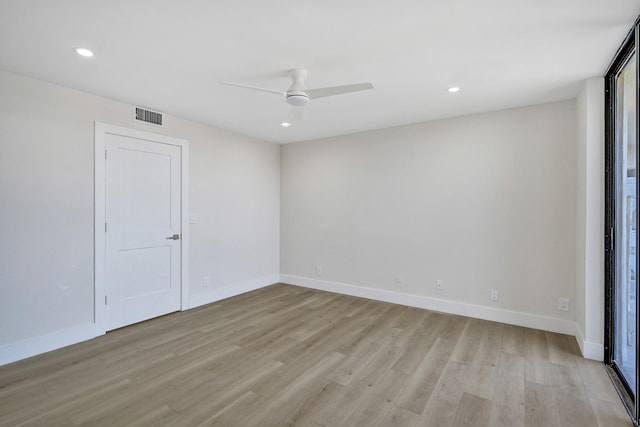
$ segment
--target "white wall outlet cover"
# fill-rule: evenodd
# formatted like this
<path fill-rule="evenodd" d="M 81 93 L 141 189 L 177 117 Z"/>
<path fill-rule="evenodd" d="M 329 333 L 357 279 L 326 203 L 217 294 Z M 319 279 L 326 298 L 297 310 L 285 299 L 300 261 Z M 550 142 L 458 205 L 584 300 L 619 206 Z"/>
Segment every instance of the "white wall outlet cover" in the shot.
<path fill-rule="evenodd" d="M 561 297 L 558 301 L 558 309 L 562 311 L 569 311 L 570 307 L 570 302 L 569 298 L 565 298 Z"/>

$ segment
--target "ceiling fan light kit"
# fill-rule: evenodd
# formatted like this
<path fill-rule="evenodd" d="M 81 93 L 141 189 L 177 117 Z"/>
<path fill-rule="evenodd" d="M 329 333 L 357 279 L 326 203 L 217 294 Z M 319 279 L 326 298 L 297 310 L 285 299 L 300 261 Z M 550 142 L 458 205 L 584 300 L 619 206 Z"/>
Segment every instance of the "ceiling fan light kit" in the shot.
<path fill-rule="evenodd" d="M 299 107 L 304 106 L 309 103 L 310 99 L 308 95 L 301 91 L 289 91 L 285 94 L 286 98 L 286 102 L 291 105 Z"/>

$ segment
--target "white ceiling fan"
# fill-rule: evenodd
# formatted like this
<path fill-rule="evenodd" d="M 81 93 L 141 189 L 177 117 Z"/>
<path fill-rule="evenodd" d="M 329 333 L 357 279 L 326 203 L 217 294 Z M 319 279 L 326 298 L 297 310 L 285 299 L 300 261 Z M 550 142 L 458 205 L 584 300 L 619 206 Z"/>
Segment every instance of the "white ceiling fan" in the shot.
<path fill-rule="evenodd" d="M 285 97 L 287 103 L 296 107 L 302 107 L 309 103 L 310 99 L 314 99 L 371 89 L 374 87 L 371 82 L 311 89 L 306 88 L 304 82 L 307 76 L 307 70 L 303 68 L 295 68 L 287 71 L 292 80 L 292 84 L 286 91 L 282 91 L 225 81 L 220 81 L 219 83 L 232 86 L 272 93 L 282 95 Z"/>

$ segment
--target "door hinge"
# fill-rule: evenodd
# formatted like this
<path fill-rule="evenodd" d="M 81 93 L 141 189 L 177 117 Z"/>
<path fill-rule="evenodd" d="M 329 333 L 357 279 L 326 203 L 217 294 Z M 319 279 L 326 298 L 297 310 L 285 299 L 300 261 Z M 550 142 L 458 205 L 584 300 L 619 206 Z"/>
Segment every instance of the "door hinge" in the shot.
<path fill-rule="evenodd" d="M 107 151 L 105 148 L 105 161 L 107 158 Z"/>
<path fill-rule="evenodd" d="M 105 222 L 105 234 L 107 231 L 107 222 Z"/>
<path fill-rule="evenodd" d="M 107 295 L 105 295 L 104 300 L 106 306 L 107 304 Z"/>

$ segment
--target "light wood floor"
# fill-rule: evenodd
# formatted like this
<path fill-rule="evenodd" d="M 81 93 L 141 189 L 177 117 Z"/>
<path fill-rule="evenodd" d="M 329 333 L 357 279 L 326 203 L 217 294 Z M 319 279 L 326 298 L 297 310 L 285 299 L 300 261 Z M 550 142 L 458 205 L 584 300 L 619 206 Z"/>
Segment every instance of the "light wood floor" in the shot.
<path fill-rule="evenodd" d="M 282 426 L 394 426 L 510 426 L 607 426 L 632 426 L 601 364 L 581 358 L 573 337 L 285 285 L 276 285 L 185 312 L 177 313 L 114 331 L 92 340 L 0 368 L 0 425 L 5 426 L 190 426 L 203 425 L 255 427 Z"/>

